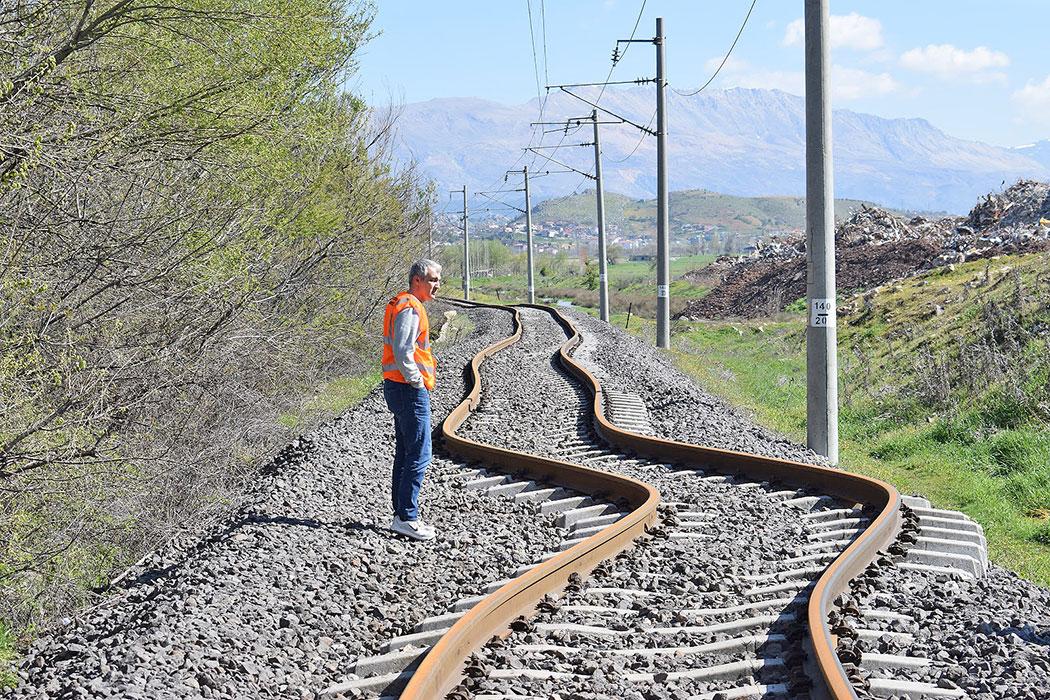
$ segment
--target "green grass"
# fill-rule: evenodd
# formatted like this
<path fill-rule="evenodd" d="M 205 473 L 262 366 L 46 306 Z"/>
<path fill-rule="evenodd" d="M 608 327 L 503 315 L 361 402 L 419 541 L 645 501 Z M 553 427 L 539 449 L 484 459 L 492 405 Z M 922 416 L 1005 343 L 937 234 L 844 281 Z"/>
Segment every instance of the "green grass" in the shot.
<path fill-rule="evenodd" d="M 611 307 L 615 309 L 633 308 L 633 315 L 655 317 L 655 269 L 650 262 L 636 261 L 611 264 L 608 268 Z M 583 308 L 597 308 L 598 291 L 586 288 L 584 275 L 563 273 L 544 277 L 537 273 L 535 278 L 537 301 L 566 299 Z M 709 288 L 683 279 L 675 279 L 690 271 L 709 265 L 716 257 L 709 255 L 693 255 L 676 258 L 670 262 L 672 313 L 679 311 L 689 301 L 709 292 Z M 504 275 L 488 278 L 472 278 L 471 299 L 496 303 L 517 303 L 525 301 L 527 283 L 524 275 Z M 462 282 L 460 277 L 450 276 L 445 278 L 441 295 L 451 298 L 462 298 Z"/>
<path fill-rule="evenodd" d="M 278 420 L 282 425 L 294 430 L 307 424 L 314 418 L 321 415 L 330 416 L 339 415 L 360 402 L 382 379 L 382 373 L 377 369 L 366 374 L 338 377 L 326 383 L 297 410 L 283 414 Z"/>

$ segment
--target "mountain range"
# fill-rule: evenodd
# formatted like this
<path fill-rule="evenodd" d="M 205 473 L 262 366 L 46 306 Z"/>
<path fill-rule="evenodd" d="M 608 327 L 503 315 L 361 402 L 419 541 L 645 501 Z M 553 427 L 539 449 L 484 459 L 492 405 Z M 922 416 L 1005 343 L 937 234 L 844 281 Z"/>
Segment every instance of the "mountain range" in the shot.
<path fill-rule="evenodd" d="M 845 110 L 834 110 L 832 124 L 835 197 L 867 200 L 902 209 L 966 213 L 981 196 L 1023 178 L 1050 180 L 1050 140 L 1010 149 L 949 136 L 922 118 L 891 119 Z M 703 189 L 741 196 L 804 195 L 805 112 L 803 98 L 778 90 L 734 88 L 685 97 L 668 90 L 668 177 L 670 190 Z M 589 116 L 592 106 L 565 93 L 551 91 L 541 113 L 539 99 L 513 106 L 475 98 L 444 98 L 404 105 L 398 124 L 397 158 L 414 161 L 445 190 L 466 185 L 469 192 L 519 188 L 521 175 L 511 175 L 504 185 L 505 171 L 528 165 L 534 174 L 565 168 L 528 153 L 522 158 L 522 146 L 539 143 L 529 122 Z M 656 196 L 655 139 L 629 124 L 602 124 L 601 129 L 605 189 L 638 199 Z M 592 126 L 585 122 L 581 128 L 544 134 L 543 145 L 563 144 L 561 148 L 540 151 L 578 170 L 593 171 L 593 147 L 579 145 L 593 142 Z M 654 89 L 646 86 L 604 90 L 599 104 L 611 113 L 642 125 L 651 124 L 655 101 Z M 536 201 L 592 186 L 588 179 L 574 173 L 532 178 L 531 189 Z M 495 196 L 519 208 L 524 205 L 520 192 L 505 192 Z M 579 95 L 592 101 L 599 96 L 595 89 L 579 89 Z"/>

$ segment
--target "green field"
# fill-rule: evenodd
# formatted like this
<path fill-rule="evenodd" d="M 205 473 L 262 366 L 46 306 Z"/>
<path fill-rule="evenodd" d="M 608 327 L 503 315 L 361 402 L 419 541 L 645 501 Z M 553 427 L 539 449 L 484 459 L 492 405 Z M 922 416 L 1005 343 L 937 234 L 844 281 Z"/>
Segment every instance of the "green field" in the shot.
<path fill-rule="evenodd" d="M 803 198 L 783 196 L 743 197 L 723 194 L 706 190 L 683 190 L 669 193 L 670 217 L 674 223 L 709 226 L 743 235 L 759 235 L 770 232 L 805 228 L 805 202 Z M 607 192 L 605 196 L 606 220 L 611 224 L 616 224 L 626 232 L 637 234 L 656 229 L 656 199 L 643 200 L 633 199 L 620 194 Z M 533 207 L 533 221 L 557 221 L 596 225 L 595 196 L 593 189 L 579 194 L 547 200 Z M 849 199 L 837 199 L 835 203 L 835 215 L 840 221 L 869 202 Z"/>
<path fill-rule="evenodd" d="M 656 273 L 654 263 L 634 261 L 617 263 L 608 265 L 610 305 L 613 310 L 632 310 L 633 314 L 655 316 Z M 570 269 L 547 275 L 535 273 L 537 302 L 552 302 L 568 300 L 579 306 L 595 308 L 598 303 L 598 281 L 596 264 L 592 261 L 587 267 L 586 273 Z M 513 303 L 525 301 L 527 284 L 525 276 L 520 274 L 471 279 L 472 298 L 485 301 Z M 690 300 L 702 295 L 708 291 L 707 287 L 679 279 L 686 272 L 707 266 L 716 258 L 711 255 L 691 255 L 673 259 L 670 264 L 671 279 L 672 313 L 676 312 Z M 462 277 L 445 276 L 441 295 L 451 298 L 462 298 Z M 537 271 L 542 268 L 543 264 L 536 264 Z"/>

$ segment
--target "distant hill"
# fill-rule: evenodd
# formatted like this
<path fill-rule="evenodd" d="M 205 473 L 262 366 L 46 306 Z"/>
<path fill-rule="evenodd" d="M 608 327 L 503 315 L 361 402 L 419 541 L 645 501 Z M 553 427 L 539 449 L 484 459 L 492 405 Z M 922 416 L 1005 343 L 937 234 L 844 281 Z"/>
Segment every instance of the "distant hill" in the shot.
<path fill-rule="evenodd" d="M 802 229 L 805 225 L 805 199 L 782 196 L 743 197 L 702 190 L 670 192 L 670 215 L 673 231 L 678 224 L 685 223 L 715 227 L 746 236 L 757 236 L 793 229 Z M 654 230 L 656 225 L 656 199 L 634 199 L 621 194 L 605 192 L 606 219 L 609 224 L 617 223 L 625 232 L 642 233 Z M 593 189 L 579 194 L 550 199 L 533 206 L 534 221 L 560 221 L 596 226 L 595 193 Z M 870 202 L 848 199 L 838 199 L 835 206 L 836 218 L 841 220 Z M 523 221 L 522 215 L 515 221 Z"/>
<path fill-rule="evenodd" d="M 1050 180 L 1050 156 L 1044 157 L 1040 148 L 1012 149 L 951 137 L 922 119 L 890 119 L 844 110 L 833 111 L 834 184 L 836 196 L 873 201 L 894 208 L 964 214 L 979 197 L 1023 177 Z M 804 99 L 779 90 L 738 89 L 708 91 L 692 97 L 667 94 L 669 122 L 668 153 L 670 190 L 704 189 L 741 196 L 776 194 L 796 196 L 804 194 Z M 501 187 L 505 170 L 527 162 L 533 170 L 543 169 L 543 159 L 521 158 L 522 147 L 532 142 L 529 124 L 540 116 L 537 100 L 513 106 L 475 98 L 446 98 L 405 105 L 398 123 L 397 154 L 414 161 L 443 188 L 466 186 L 471 192 Z M 602 132 L 606 189 L 639 199 L 656 196 L 655 138 L 643 137 L 633 127 L 609 125 Z M 602 106 L 642 124 L 648 123 L 654 109 L 654 91 L 649 86 L 605 90 Z M 588 128 L 564 134 L 547 134 L 544 144 L 564 144 L 566 148 L 544 152 L 587 172 L 593 168 L 592 149 L 577 146 L 590 140 Z M 536 200 L 560 196 L 579 187 L 582 177 L 574 174 L 537 178 L 532 191 Z M 542 116 L 548 121 L 579 114 L 586 106 L 564 94 L 551 92 Z M 581 89 L 584 96 L 598 96 Z"/>

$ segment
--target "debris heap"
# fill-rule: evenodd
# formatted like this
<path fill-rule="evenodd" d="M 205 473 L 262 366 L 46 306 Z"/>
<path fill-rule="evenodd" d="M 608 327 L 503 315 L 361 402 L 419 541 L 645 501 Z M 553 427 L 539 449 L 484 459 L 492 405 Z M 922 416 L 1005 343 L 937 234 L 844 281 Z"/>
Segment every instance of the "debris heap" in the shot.
<path fill-rule="evenodd" d="M 865 206 L 839 225 L 836 230 L 836 279 L 839 292 L 861 291 L 944 265 L 1005 254 L 1050 250 L 1050 185 L 1024 179 L 1001 193 L 992 193 L 983 198 L 966 217 L 929 218 L 918 216 L 908 219 L 875 207 Z M 806 294 L 806 239 L 798 235 L 761 244 L 748 256 L 722 256 L 710 266 L 685 275 L 692 280 L 714 282 L 714 288 L 702 298 L 690 303 L 677 317 L 691 319 L 736 317 L 755 318 L 775 313 Z"/>

